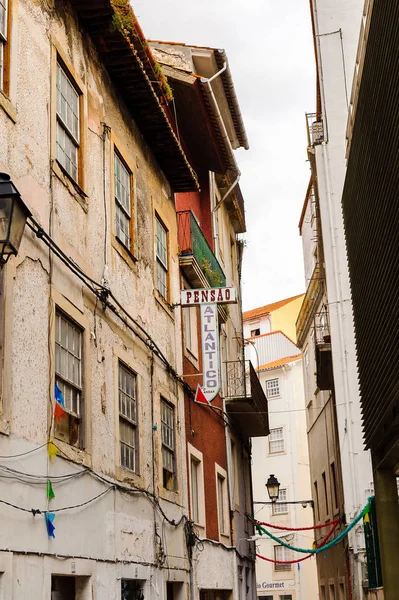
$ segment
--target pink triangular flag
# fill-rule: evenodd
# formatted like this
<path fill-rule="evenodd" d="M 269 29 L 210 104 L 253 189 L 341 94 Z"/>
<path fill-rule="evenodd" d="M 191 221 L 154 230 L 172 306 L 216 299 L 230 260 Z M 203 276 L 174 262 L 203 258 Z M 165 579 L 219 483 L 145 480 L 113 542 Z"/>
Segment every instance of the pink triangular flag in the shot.
<path fill-rule="evenodd" d="M 202 389 L 199 384 L 197 386 L 194 402 L 205 404 L 209 405 L 209 402 L 206 397 Z"/>

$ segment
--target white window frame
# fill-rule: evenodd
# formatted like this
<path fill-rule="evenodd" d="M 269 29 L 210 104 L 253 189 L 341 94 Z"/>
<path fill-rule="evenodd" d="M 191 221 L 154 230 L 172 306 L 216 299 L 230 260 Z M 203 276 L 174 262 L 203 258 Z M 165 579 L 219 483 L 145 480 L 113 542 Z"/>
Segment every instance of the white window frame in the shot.
<path fill-rule="evenodd" d="M 118 360 L 118 399 L 119 421 L 119 439 L 120 461 L 121 467 L 137 474 L 139 473 L 138 442 L 139 440 L 138 431 L 138 415 L 137 386 L 137 374 L 125 365 L 122 361 Z M 122 425 L 133 433 L 133 444 L 129 444 L 127 440 L 122 440 Z M 133 388 L 132 393 L 123 386 L 122 376 L 131 377 Z"/>
<path fill-rule="evenodd" d="M 288 505 L 286 502 L 288 499 L 287 488 L 280 488 L 279 491 L 279 495 L 277 501 L 277 502 L 272 504 L 272 515 L 274 516 L 288 513 Z"/>
<path fill-rule="evenodd" d="M 274 378 L 266 381 L 266 395 L 268 400 L 271 399 L 280 397 L 280 383 L 279 378 Z"/>
<path fill-rule="evenodd" d="M 184 327 L 185 343 L 186 348 L 195 359 L 198 359 L 199 352 L 198 337 L 198 324 L 197 307 L 193 306 L 194 307 L 185 307 L 183 310 Z"/>
<path fill-rule="evenodd" d="M 280 560 L 285 561 L 292 560 L 291 551 L 287 548 L 281 545 L 274 545 L 274 560 Z M 284 564 L 274 563 L 274 571 L 283 572 L 292 571 L 292 564 Z"/>
<path fill-rule="evenodd" d="M 126 164 L 119 152 L 114 147 L 114 191 L 115 213 L 115 236 L 122 244 L 126 248 L 130 251 L 132 244 L 132 224 L 131 220 L 132 212 L 132 173 Z M 121 227 L 121 221 L 126 227 Z M 119 171 L 121 176 L 117 176 Z"/>
<path fill-rule="evenodd" d="M 157 214 L 155 216 L 155 247 L 156 269 L 155 278 L 156 276 L 156 288 L 161 297 L 166 301 L 168 301 L 168 265 L 169 261 L 168 240 L 168 230 L 163 223 Z M 162 240 L 160 234 L 164 234 L 164 238 Z"/>
<path fill-rule="evenodd" d="M 202 533 L 204 536 L 206 523 L 205 516 L 205 500 L 204 479 L 203 454 L 190 444 L 188 442 L 188 453 L 190 469 L 189 472 L 189 489 L 190 495 L 191 517 L 197 527 L 202 528 Z M 193 507 L 195 503 L 193 496 L 195 489 L 195 485 L 192 479 L 193 475 L 191 467 L 192 461 L 196 463 L 197 486 L 198 520 L 195 519 Z"/>
<path fill-rule="evenodd" d="M 277 428 L 270 429 L 269 440 L 269 454 L 276 454 L 281 453 L 285 451 L 284 428 L 282 427 L 275 427 Z M 277 434 L 274 440 L 272 437 L 274 437 L 274 432 L 280 432 L 281 430 L 281 436 L 277 437 Z M 275 447 L 279 445 L 279 442 L 282 442 L 282 448 L 277 448 Z"/>
<path fill-rule="evenodd" d="M 215 463 L 215 475 L 217 499 L 218 519 L 218 525 L 219 535 L 227 537 L 230 535 L 229 510 L 229 503 L 227 483 L 227 472 L 219 465 Z"/>
<path fill-rule="evenodd" d="M 56 66 L 56 153 L 57 161 L 70 178 L 78 184 L 80 175 L 80 152 L 81 106 L 81 93 L 72 76 L 64 66 L 58 56 Z M 63 77 L 69 86 L 66 90 L 76 96 L 76 115 L 73 108 L 68 102 L 68 98 L 63 97 L 67 106 L 70 110 L 73 117 L 77 122 L 77 126 L 75 132 L 68 121 L 68 115 L 65 119 L 61 113 L 61 109 L 60 94 L 62 97 L 61 83 Z M 72 160 L 72 156 L 69 157 L 69 167 L 66 158 L 68 158 L 66 144 L 69 144 L 69 149 L 74 148 L 75 152 L 75 159 L 76 165 Z M 65 136 L 64 140 L 64 144 L 61 143 L 61 136 Z"/>

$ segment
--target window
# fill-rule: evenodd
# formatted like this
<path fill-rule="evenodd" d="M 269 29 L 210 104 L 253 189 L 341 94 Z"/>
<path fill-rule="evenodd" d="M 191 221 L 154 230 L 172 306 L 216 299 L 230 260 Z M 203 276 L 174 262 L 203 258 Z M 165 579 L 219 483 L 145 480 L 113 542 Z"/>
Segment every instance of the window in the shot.
<path fill-rule="evenodd" d="M 59 62 L 57 62 L 56 86 L 57 88 L 57 120 L 56 143 L 57 151 L 56 156 L 58 162 L 66 172 L 74 181 L 78 182 L 79 172 L 80 125 L 80 97 L 71 79 Z"/>
<path fill-rule="evenodd" d="M 310 398 L 310 386 L 309 365 L 309 354 L 308 349 L 306 349 L 303 354 L 304 360 L 304 367 L 305 375 L 304 379 L 305 387 L 305 401 L 307 405 Z"/>
<path fill-rule="evenodd" d="M 6 78 L 7 57 L 8 49 L 7 45 L 8 31 L 8 0 L 0 0 L 0 89 L 7 93 L 9 91 L 5 88 Z"/>
<path fill-rule="evenodd" d="M 114 186 L 115 208 L 115 234 L 124 246 L 130 249 L 131 245 L 131 174 L 116 152 L 114 154 Z"/>
<path fill-rule="evenodd" d="M 91 592 L 90 577 L 84 576 L 68 576 L 52 575 L 51 580 L 51 600 L 85 600 L 91 597 Z"/>
<path fill-rule="evenodd" d="M 326 592 L 325 587 L 326 586 L 322 585 L 320 587 L 320 600 L 326 600 Z"/>
<path fill-rule="evenodd" d="M 191 472 L 191 516 L 194 523 L 199 523 L 199 484 L 200 472 L 199 474 L 200 467 L 200 463 L 195 457 L 191 456 L 190 464 Z"/>
<path fill-rule="evenodd" d="M 280 489 L 278 499 L 276 504 L 272 504 L 272 513 L 273 515 L 284 514 L 288 513 L 288 507 L 287 503 L 283 503 L 287 500 L 287 489 Z"/>
<path fill-rule="evenodd" d="M 119 362 L 118 368 L 119 424 L 120 448 L 120 456 L 121 466 L 138 473 L 138 451 L 137 428 L 137 388 L 136 375 Z"/>
<path fill-rule="evenodd" d="M 188 307 L 184 308 L 183 315 L 184 320 L 185 342 L 186 349 L 196 358 L 198 358 L 198 341 L 197 318 L 197 309 L 194 305 L 194 307 Z"/>
<path fill-rule="evenodd" d="M 277 378 L 266 381 L 266 395 L 268 399 L 271 398 L 280 396 L 279 384 L 279 380 L 280 379 Z"/>
<path fill-rule="evenodd" d="M 218 513 L 219 531 L 222 535 L 227 533 L 226 514 L 226 479 L 221 474 L 217 473 L 217 491 L 218 509 Z"/>
<path fill-rule="evenodd" d="M 250 337 L 255 337 L 260 335 L 260 328 L 255 328 L 250 331 Z"/>
<path fill-rule="evenodd" d="M 83 351 L 83 331 L 76 323 L 57 310 L 55 324 L 55 381 L 63 396 L 67 418 L 55 424 L 55 436 L 71 445 L 83 448 L 83 383 L 82 373 Z"/>
<path fill-rule="evenodd" d="M 138 580 L 128 579 L 121 579 L 121 600 L 135 600 L 138 598 L 143 597 L 142 594 L 143 582 Z"/>
<path fill-rule="evenodd" d="M 282 452 L 284 451 L 284 446 L 283 427 L 270 430 L 269 441 L 269 454 L 275 453 Z"/>
<path fill-rule="evenodd" d="M 175 474 L 175 435 L 174 412 L 174 408 L 165 401 L 166 400 L 161 399 L 161 420 L 162 442 L 162 453 L 163 475 L 163 487 L 170 490 L 174 490 L 176 487 Z"/>
<path fill-rule="evenodd" d="M 336 600 L 335 589 L 335 585 L 333 584 L 329 584 L 329 600 Z"/>
<path fill-rule="evenodd" d="M 279 545 L 274 546 L 274 559 L 281 561 L 287 561 L 291 560 L 291 551 L 283 546 Z M 275 571 L 291 571 L 291 564 L 287 564 L 275 563 L 274 566 Z"/>
<path fill-rule="evenodd" d="M 168 289 L 167 281 L 168 269 L 168 261 L 167 238 L 167 231 L 161 222 L 156 216 L 156 230 L 155 234 L 156 238 L 156 287 L 160 295 L 167 301 Z"/>
<path fill-rule="evenodd" d="M 334 508 L 338 508 L 338 501 L 337 486 L 336 473 L 335 466 L 335 462 L 332 462 L 330 466 L 331 478 L 332 485 L 333 491 L 333 500 Z"/>
<path fill-rule="evenodd" d="M 324 472 L 323 471 L 322 476 L 324 492 L 325 503 L 326 515 L 330 514 L 329 513 L 328 497 L 327 490 L 326 473 Z"/>
<path fill-rule="evenodd" d="M 317 481 L 315 481 L 314 484 L 315 496 L 315 500 L 317 517 L 317 521 L 320 521 L 320 507 L 319 503 L 318 486 Z"/>
<path fill-rule="evenodd" d="M 292 600 L 292 595 L 290 594 L 282 594 L 284 595 L 279 595 L 279 600 Z"/>
<path fill-rule="evenodd" d="M 339 600 L 345 600 L 345 584 L 341 582 L 339 584 Z"/>

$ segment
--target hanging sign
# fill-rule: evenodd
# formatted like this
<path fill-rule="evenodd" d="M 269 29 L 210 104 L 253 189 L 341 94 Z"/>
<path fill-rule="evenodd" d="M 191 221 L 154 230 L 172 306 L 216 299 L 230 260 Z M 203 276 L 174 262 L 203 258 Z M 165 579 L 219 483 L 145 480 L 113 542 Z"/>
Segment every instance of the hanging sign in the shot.
<path fill-rule="evenodd" d="M 181 290 L 181 306 L 193 306 L 205 304 L 222 304 L 237 303 L 237 295 L 235 286 L 230 288 L 222 288 L 200 289 L 191 289 Z"/>
<path fill-rule="evenodd" d="M 202 344 L 202 360 L 203 382 L 202 391 L 208 402 L 212 401 L 216 396 L 220 387 L 219 349 L 219 340 L 217 310 L 217 304 L 200 304 L 201 322 Z"/>

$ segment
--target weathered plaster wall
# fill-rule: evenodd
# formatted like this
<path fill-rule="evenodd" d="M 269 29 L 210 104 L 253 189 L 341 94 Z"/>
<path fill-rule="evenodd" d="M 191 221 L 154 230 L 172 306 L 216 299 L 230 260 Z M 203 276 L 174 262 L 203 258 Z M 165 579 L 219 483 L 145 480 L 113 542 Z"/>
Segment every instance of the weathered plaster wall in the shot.
<path fill-rule="evenodd" d="M 11 43 L 16 48 L 11 64 L 11 102 L 16 114 L 15 122 L 0 108 L 0 168 L 10 175 L 34 216 L 67 255 L 98 282 L 105 276 L 113 293 L 156 342 L 176 371 L 182 373 L 180 315 L 171 305 L 179 300 L 179 282 L 175 207 L 169 186 L 97 57 L 87 35 L 80 30 L 67 3 L 57 2 L 52 10 L 47 2 L 20 0 L 15 5 Z M 50 260 L 46 247 L 27 228 L 18 257 L 6 266 L 6 296 L 4 377 L 0 419 L 0 455 L 7 456 L 26 452 L 46 443 L 51 420 L 50 396 L 54 386 L 54 312 L 57 305 L 84 327 L 84 357 L 85 449 L 78 450 L 61 441 L 54 440 L 69 459 L 104 475 L 159 495 L 166 516 L 177 521 L 187 512 L 183 393 L 156 357 L 151 384 L 151 353 L 120 321 L 96 302 L 92 294 L 54 257 Z M 50 573 L 81 574 L 91 578 L 78 597 L 83 599 L 120 597 L 120 577 L 145 579 L 145 597 L 162 598 L 166 595 L 164 580 L 188 581 L 188 565 L 183 528 L 167 525 L 146 494 L 128 495 L 111 489 L 106 496 L 80 509 L 55 514 L 56 540 L 48 538 L 42 514 L 34 516 L 3 505 L 0 509 L 1 532 L 0 553 L 0 597 L 15 600 L 29 597 L 50 599 Z M 84 178 L 82 182 L 84 194 L 71 184 L 54 160 L 54 97 L 55 81 L 54 60 L 56 48 L 82 87 Z M 7 466 L 28 474 L 48 475 L 54 480 L 55 499 L 50 501 L 50 509 L 79 504 L 106 490 L 108 485 L 87 474 L 60 484 L 55 477 L 83 468 L 58 457 L 48 465 L 46 446 L 35 452 L 7 462 Z M 119 467 L 119 423 L 117 401 L 117 370 L 119 358 L 137 374 L 138 392 L 140 471 L 137 475 Z M 134 188 L 133 218 L 135 222 L 134 257 L 126 253 L 114 236 L 112 169 L 114 144 L 132 169 Z M 175 406 L 177 491 L 166 491 L 162 486 L 160 396 Z M 169 303 L 164 302 L 154 289 L 154 212 L 161 217 L 169 232 Z M 0 498 L 21 507 L 47 509 L 45 486 L 0 478 Z M 102 140 L 104 122 L 111 132 Z M 76 558 L 55 559 L 56 555 Z M 33 553 L 23 557 L 18 551 Z"/>

